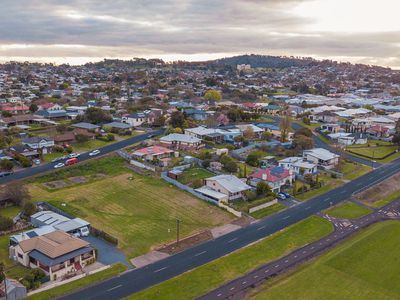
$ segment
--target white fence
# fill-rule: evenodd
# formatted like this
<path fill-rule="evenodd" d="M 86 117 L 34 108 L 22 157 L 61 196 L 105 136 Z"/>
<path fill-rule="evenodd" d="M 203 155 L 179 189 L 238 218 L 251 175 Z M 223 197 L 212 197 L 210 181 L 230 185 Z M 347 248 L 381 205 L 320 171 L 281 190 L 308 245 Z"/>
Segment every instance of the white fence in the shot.
<path fill-rule="evenodd" d="M 143 163 L 139 162 L 135 160 L 130 160 L 130 164 L 140 168 L 142 169 L 146 169 L 154 172 L 156 171 L 156 168 L 152 166 L 147 165 Z"/>
<path fill-rule="evenodd" d="M 253 207 L 249 209 L 249 213 L 252 213 L 262 209 L 266 208 L 275 204 L 279 202 L 277 201 L 279 200 L 276 199 L 272 200 L 272 201 L 261 204 L 255 207 Z"/>
<path fill-rule="evenodd" d="M 238 217 L 242 217 L 242 212 L 238 211 L 237 211 L 234 209 L 221 202 L 220 203 L 219 201 L 218 206 L 226 210 L 234 215 Z"/>

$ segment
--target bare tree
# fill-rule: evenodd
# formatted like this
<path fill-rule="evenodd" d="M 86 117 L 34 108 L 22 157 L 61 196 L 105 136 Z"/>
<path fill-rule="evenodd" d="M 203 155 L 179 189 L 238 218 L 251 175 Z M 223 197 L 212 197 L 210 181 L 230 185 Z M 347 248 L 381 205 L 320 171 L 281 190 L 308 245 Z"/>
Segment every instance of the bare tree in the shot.
<path fill-rule="evenodd" d="M 15 183 L 11 184 L 9 184 L 6 188 L 4 193 L 6 198 L 13 202 L 17 205 L 22 207 L 22 206 L 30 200 L 30 195 L 26 187 L 22 185 Z"/>
<path fill-rule="evenodd" d="M 280 123 L 281 138 L 281 142 L 286 142 L 288 138 L 289 132 L 291 127 L 291 123 L 290 120 L 289 115 L 285 113 L 285 115 L 281 118 Z"/>

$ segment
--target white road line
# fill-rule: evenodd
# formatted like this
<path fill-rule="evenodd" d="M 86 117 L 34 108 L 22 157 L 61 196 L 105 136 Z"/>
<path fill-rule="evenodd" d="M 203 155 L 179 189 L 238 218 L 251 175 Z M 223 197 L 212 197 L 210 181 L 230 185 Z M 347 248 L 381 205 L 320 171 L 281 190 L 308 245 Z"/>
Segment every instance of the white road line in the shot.
<path fill-rule="evenodd" d="M 238 239 L 239 238 L 234 238 L 230 240 L 226 243 L 231 243 Z"/>
<path fill-rule="evenodd" d="M 122 284 L 121 284 L 119 285 L 118 285 L 114 287 L 107 290 L 107 291 L 111 291 L 118 288 L 122 287 Z"/>
<path fill-rule="evenodd" d="M 295 255 L 294 258 L 297 258 L 297 255 Z"/>
<path fill-rule="evenodd" d="M 169 267 L 164 267 L 162 268 L 154 271 L 154 273 L 155 273 L 159 272 Z"/>
<path fill-rule="evenodd" d="M 268 269 L 264 271 L 266 272 L 264 273 L 268 273 L 269 269 Z"/>
<path fill-rule="evenodd" d="M 285 263 L 288 263 L 288 260 L 285 260 Z"/>
<path fill-rule="evenodd" d="M 242 282 L 243 285 L 247 283 L 245 280 L 244 282 Z"/>
<path fill-rule="evenodd" d="M 265 228 L 266 226 L 265 225 L 260 227 L 256 230 L 261 230 Z"/>
<path fill-rule="evenodd" d="M 230 287 L 230 290 L 234 290 L 235 288 L 236 287 L 232 287 L 231 289 Z"/>
<path fill-rule="evenodd" d="M 312 207 L 309 206 L 304 209 L 307 210 L 308 210 Z"/>
<path fill-rule="evenodd" d="M 285 216 L 287 217 L 282 218 L 282 220 L 285 220 L 291 217 L 289 216 Z"/>
<path fill-rule="evenodd" d="M 311 248 L 312 249 L 314 249 L 313 245 Z"/>
<path fill-rule="evenodd" d="M 203 251 L 201 252 L 196 254 L 193 256 L 198 256 L 203 254 L 207 252 L 208 251 Z"/>
<path fill-rule="evenodd" d="M 279 265 L 275 265 L 275 268 L 279 267 Z"/>
<path fill-rule="evenodd" d="M 218 296 L 216 297 L 219 297 L 223 295 L 220 293 L 216 295 Z"/>
<path fill-rule="evenodd" d="M 258 278 L 258 275 L 256 275 L 252 278 Z"/>

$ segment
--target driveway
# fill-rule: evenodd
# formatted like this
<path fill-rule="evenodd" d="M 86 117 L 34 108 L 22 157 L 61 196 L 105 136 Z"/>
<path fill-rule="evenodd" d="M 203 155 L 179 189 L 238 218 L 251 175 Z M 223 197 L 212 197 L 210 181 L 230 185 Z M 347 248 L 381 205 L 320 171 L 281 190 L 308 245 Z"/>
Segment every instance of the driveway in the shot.
<path fill-rule="evenodd" d="M 91 236 L 81 238 L 88 242 L 92 245 L 92 246 L 98 250 L 98 255 L 97 260 L 101 263 L 106 265 L 113 264 L 119 262 L 125 265 L 132 269 L 132 265 L 128 261 L 124 253 L 116 247 L 110 243 L 102 239 L 89 235 Z"/>

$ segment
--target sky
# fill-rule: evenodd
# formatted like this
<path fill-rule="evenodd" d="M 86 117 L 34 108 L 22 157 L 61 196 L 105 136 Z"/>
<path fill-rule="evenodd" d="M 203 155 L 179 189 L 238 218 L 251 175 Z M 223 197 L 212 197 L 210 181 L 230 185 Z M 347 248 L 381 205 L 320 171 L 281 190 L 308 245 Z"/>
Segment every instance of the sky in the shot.
<path fill-rule="evenodd" d="M 71 0 L 1 0 L 0 19 L 0 62 L 14 60 L 77 64 L 109 58 L 130 59 L 134 57 L 161 58 L 167 61 L 180 60 L 205 60 L 243 54 L 254 54 L 302 56 L 387 66 L 400 70 L 400 23 L 399 18 L 400 4 L 399 0 L 257 0 L 115 0 L 111 1 Z"/>

